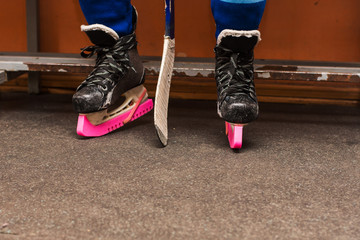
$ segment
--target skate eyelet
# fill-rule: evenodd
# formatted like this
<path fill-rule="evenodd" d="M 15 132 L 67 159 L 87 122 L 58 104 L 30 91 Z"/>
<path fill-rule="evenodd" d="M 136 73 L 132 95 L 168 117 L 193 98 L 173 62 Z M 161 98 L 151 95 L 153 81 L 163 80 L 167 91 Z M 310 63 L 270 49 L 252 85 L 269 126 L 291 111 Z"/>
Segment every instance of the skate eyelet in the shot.
<path fill-rule="evenodd" d="M 99 85 L 99 89 L 100 87 L 103 91 L 107 91 L 108 89 L 108 87 L 107 86 L 103 87 L 104 86 Z"/>

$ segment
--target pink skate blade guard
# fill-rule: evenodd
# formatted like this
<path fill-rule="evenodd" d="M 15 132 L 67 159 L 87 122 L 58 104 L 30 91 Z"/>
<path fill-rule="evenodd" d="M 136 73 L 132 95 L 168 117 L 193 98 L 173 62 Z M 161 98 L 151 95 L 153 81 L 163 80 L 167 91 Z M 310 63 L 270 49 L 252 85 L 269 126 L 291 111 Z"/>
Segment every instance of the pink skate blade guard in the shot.
<path fill-rule="evenodd" d="M 239 124 L 232 124 L 227 122 L 225 123 L 226 127 L 226 133 L 228 136 L 229 143 L 231 148 L 238 149 L 242 147 L 242 141 L 243 129 L 243 125 Z"/>
<path fill-rule="evenodd" d="M 103 123 L 98 125 L 93 125 L 88 119 L 86 115 L 80 114 L 78 118 L 77 130 L 77 134 L 81 136 L 92 137 L 97 137 L 102 136 L 123 126 L 125 121 L 129 116 L 133 110 L 130 110 L 122 114 Z M 130 122 L 142 116 L 152 110 L 153 106 L 153 100 L 149 99 L 141 104 L 139 106 L 133 114 L 131 118 Z"/>

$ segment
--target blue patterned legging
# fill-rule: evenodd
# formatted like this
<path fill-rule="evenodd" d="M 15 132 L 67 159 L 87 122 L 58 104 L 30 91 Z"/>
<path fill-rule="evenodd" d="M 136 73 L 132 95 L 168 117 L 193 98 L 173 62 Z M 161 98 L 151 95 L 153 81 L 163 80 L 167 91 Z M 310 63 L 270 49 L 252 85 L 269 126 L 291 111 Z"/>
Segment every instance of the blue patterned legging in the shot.
<path fill-rule="evenodd" d="M 263 13 L 266 4 L 266 0 L 211 0 L 211 5 L 212 11 L 216 24 L 216 38 L 220 32 L 225 29 L 242 30 L 253 30 L 258 29 Z M 79 0 L 83 12 L 89 24 L 99 23 L 111 28 L 121 36 L 129 34 L 132 32 L 132 9 L 131 0 L 108 0 L 104 1 L 98 0 Z"/>

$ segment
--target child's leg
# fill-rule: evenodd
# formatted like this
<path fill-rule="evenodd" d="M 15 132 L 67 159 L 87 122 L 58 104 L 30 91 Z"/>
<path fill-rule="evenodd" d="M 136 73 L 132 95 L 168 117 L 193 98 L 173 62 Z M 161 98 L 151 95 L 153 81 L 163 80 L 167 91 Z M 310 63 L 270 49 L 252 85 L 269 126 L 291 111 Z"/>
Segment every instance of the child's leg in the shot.
<path fill-rule="evenodd" d="M 114 30 L 120 37 L 129 34 L 133 32 L 132 13 L 133 9 L 131 4 L 131 0 L 107 0 L 103 1 L 99 0 L 79 0 L 82 10 L 87 20 L 89 25 L 94 24 L 102 24 Z"/>
<path fill-rule="evenodd" d="M 211 0 L 211 5 L 213 14 L 216 24 L 216 38 L 223 29 L 241 30 L 254 30 L 258 29 L 263 13 L 266 4 L 266 0 Z"/>

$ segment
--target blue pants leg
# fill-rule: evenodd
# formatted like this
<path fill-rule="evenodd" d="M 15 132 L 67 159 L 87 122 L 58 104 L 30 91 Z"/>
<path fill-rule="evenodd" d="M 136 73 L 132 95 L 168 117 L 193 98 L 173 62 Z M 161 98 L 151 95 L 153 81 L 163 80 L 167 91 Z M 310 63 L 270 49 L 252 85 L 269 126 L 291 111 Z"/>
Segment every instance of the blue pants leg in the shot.
<path fill-rule="evenodd" d="M 113 29 L 119 36 L 123 36 L 132 33 L 133 29 L 132 22 L 132 9 L 131 0 L 107 0 L 103 1 L 99 0 L 79 0 L 82 10 L 89 25 L 90 24 L 102 24 Z"/>
<path fill-rule="evenodd" d="M 213 14 L 216 24 L 216 38 L 220 32 L 225 29 L 242 30 L 253 30 L 258 29 L 266 3 L 266 0 L 211 0 L 211 5 Z M 133 31 L 132 26 L 132 9 L 131 0 L 108 0 L 104 1 L 96 0 L 79 0 L 83 12 L 89 24 L 99 23 L 111 28 L 121 36 L 129 34 Z"/>
<path fill-rule="evenodd" d="M 211 0 L 211 6 L 213 14 L 216 24 L 216 39 L 220 32 L 225 29 L 240 30 L 254 30 L 258 29 L 263 13 L 266 4 L 266 0 Z"/>

